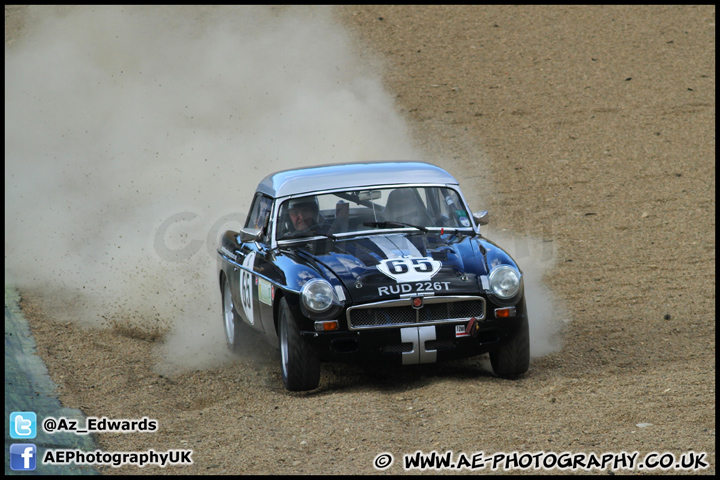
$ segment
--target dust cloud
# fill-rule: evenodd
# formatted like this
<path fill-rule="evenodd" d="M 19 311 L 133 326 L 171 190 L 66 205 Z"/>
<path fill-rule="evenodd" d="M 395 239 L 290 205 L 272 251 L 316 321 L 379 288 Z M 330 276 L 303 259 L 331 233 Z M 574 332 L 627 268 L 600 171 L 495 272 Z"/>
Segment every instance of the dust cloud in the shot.
<path fill-rule="evenodd" d="M 561 345 L 561 334 L 563 327 L 571 320 L 564 306 L 564 302 L 554 294 L 544 283 L 544 277 L 556 263 L 556 247 L 551 239 L 538 237 L 525 233 L 498 231 L 491 228 L 482 233 L 499 245 L 512 256 L 522 270 L 525 295 L 529 318 L 530 340 L 530 353 L 532 358 L 542 357 L 560 349 Z"/>
<path fill-rule="evenodd" d="M 382 87 L 381 76 L 356 59 L 348 34 L 333 21 L 331 7 L 201 6 L 144 7 L 140 6 L 102 6 L 56 7 L 29 7 L 24 28 L 5 55 L 5 239 L 6 283 L 40 293 L 58 321 L 77 321 L 91 327 L 119 326 L 146 333 L 161 332 L 164 339 L 159 345 L 160 369 L 205 368 L 231 359 L 225 350 L 215 269 L 215 246 L 221 231 L 242 225 L 256 184 L 271 171 L 316 164 L 387 159 L 424 159 L 412 142 L 404 120 L 395 112 L 393 99 Z"/>

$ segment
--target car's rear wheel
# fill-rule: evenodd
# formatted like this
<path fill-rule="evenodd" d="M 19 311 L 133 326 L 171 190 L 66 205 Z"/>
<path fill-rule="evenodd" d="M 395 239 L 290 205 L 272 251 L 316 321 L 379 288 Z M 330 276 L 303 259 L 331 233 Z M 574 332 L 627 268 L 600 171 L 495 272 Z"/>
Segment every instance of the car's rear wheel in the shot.
<path fill-rule="evenodd" d="M 228 348 L 235 353 L 239 348 L 239 341 L 240 337 L 241 321 L 235 312 L 234 305 L 230 289 L 230 283 L 227 278 L 223 276 L 222 283 L 222 300 L 223 320 L 225 336 Z"/>
<path fill-rule="evenodd" d="M 320 361 L 315 351 L 303 341 L 293 315 L 285 299 L 281 298 L 279 306 L 279 329 L 282 377 L 285 388 L 290 391 L 305 391 L 317 388 L 320 378 Z"/>
<path fill-rule="evenodd" d="M 505 343 L 496 351 L 490 353 L 490 358 L 493 371 L 497 376 L 505 378 L 514 378 L 526 373 L 529 368 L 530 357 L 529 334 L 529 328 L 527 316 L 524 316 L 520 328 L 515 332 L 510 340 Z"/>

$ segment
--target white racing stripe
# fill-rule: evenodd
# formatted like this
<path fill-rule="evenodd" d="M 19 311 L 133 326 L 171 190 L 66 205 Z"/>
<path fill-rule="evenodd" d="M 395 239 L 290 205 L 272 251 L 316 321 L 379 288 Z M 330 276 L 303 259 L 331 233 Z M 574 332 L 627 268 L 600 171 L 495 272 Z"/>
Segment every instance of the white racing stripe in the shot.
<path fill-rule="evenodd" d="M 423 257 L 419 250 L 404 236 L 399 235 L 392 239 L 384 236 L 380 236 L 371 238 L 371 241 L 385 254 L 388 259 L 400 258 L 404 256 L 417 257 Z"/>

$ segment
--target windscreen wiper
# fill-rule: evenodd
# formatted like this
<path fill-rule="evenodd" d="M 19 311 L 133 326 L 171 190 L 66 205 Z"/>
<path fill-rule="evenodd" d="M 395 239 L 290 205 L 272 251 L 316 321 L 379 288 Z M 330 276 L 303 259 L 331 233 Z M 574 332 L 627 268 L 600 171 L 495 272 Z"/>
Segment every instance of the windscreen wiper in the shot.
<path fill-rule="evenodd" d="M 461 235 L 465 235 L 473 237 L 480 235 L 474 230 L 466 231 L 468 230 L 461 230 L 457 228 L 453 227 L 447 228 L 449 227 L 441 227 L 440 234 L 442 235 L 447 233 L 451 233 L 455 236 Z"/>
<path fill-rule="evenodd" d="M 415 228 L 427 234 L 428 230 L 426 227 L 401 222 L 389 221 L 384 221 L 382 222 L 363 222 L 364 227 L 365 226 L 377 227 L 382 228 L 399 228 L 404 226 L 409 227 Z"/>

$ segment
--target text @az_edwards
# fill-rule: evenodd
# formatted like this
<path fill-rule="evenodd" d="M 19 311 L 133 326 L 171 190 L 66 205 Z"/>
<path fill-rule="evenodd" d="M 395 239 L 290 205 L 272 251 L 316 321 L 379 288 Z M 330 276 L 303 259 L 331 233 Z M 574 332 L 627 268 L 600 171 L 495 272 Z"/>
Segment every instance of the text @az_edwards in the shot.
<path fill-rule="evenodd" d="M 158 431 L 158 421 L 144 417 L 141 419 L 125 419 L 115 420 L 104 417 L 87 417 L 84 427 L 80 427 L 78 420 L 64 417 L 57 418 L 51 417 L 46 417 L 42 422 L 43 430 L 47 433 L 68 432 L 83 435 L 91 433 L 124 433 L 145 432 L 152 433 Z"/>

